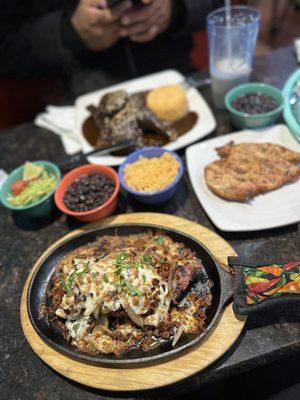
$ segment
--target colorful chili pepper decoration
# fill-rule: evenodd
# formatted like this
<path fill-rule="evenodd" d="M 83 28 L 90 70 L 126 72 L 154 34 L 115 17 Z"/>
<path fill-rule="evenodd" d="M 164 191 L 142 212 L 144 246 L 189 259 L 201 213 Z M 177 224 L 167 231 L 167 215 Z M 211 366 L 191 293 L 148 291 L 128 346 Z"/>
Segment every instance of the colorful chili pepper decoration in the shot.
<path fill-rule="evenodd" d="M 246 303 L 250 305 L 254 305 L 264 301 L 265 300 L 272 297 L 276 297 L 284 295 L 300 295 L 300 260 L 284 264 L 262 265 L 264 266 L 254 267 L 248 266 L 244 267 L 244 278 L 246 293 Z"/>

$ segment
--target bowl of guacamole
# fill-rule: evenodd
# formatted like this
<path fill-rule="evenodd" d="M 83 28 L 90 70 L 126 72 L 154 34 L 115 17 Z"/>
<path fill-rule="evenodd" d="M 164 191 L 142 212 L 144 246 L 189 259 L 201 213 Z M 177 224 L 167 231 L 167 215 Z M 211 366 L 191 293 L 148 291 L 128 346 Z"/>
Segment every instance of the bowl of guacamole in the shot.
<path fill-rule="evenodd" d="M 32 162 L 28 161 L 26 163 L 13 171 L 8 177 L 1 188 L 0 197 L 2 204 L 6 207 L 12 210 L 21 212 L 28 217 L 42 217 L 49 214 L 53 205 L 53 195 L 57 187 L 61 177 L 60 169 L 53 163 L 46 161 L 36 161 Z"/>

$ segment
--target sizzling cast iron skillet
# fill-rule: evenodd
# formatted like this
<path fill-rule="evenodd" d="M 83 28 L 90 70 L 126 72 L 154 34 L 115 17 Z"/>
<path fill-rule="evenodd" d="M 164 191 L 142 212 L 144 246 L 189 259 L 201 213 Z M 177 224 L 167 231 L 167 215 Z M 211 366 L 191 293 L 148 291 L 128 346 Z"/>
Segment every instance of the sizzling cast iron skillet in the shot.
<path fill-rule="evenodd" d="M 33 275 L 28 289 L 27 304 L 30 319 L 35 329 L 41 338 L 56 350 L 79 361 L 91 363 L 109 367 L 125 367 L 140 366 L 146 363 L 153 363 L 161 362 L 178 355 L 184 351 L 199 343 L 213 326 L 218 318 L 225 303 L 233 296 L 233 277 L 220 268 L 208 249 L 197 240 L 190 236 L 175 230 L 151 224 L 118 224 L 109 226 L 97 228 L 77 235 L 61 243 L 44 258 Z M 129 351 L 118 358 L 112 355 L 99 354 L 94 356 L 79 351 L 68 343 L 54 323 L 50 323 L 44 318 L 39 318 L 39 306 L 46 297 L 46 289 L 55 267 L 61 258 L 77 248 L 95 240 L 104 235 L 129 235 L 150 231 L 158 230 L 167 235 L 176 242 L 182 243 L 196 253 L 197 257 L 201 259 L 204 267 L 204 273 L 213 283 L 211 290 L 212 302 L 206 311 L 205 331 L 197 334 L 182 335 L 174 348 L 171 340 L 161 343 L 156 347 L 145 352 L 137 348 Z M 201 287 L 201 274 L 193 280 L 192 286 Z"/>

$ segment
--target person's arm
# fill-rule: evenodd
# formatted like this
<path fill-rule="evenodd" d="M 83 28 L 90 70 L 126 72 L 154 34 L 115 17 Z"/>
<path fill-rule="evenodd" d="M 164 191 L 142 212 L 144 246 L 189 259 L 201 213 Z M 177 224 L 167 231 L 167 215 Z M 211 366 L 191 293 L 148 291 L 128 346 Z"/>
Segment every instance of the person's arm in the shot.
<path fill-rule="evenodd" d="M 59 73 L 73 61 L 73 57 L 82 51 L 88 51 L 99 52 L 113 45 L 119 38 L 119 18 L 131 4 L 127 2 L 123 2 L 112 9 L 105 8 L 106 0 L 80 0 L 74 13 L 67 13 L 63 10 L 53 11 L 35 19 L 32 16 L 26 0 L 0 0 L 0 6 L 2 10 L 0 16 L 0 77 L 31 77 Z M 102 2 L 105 9 L 99 9 L 98 5 Z"/>
<path fill-rule="evenodd" d="M 29 22 L 30 10 L 25 9 L 29 2 L 22 0 L 0 0 L 1 11 L 0 22 L 0 77 L 24 77 L 55 73 L 59 71 L 63 66 L 68 64 L 72 59 L 70 51 L 65 48 L 62 43 L 61 28 L 62 11 L 55 11 L 39 18 L 32 22 Z"/>

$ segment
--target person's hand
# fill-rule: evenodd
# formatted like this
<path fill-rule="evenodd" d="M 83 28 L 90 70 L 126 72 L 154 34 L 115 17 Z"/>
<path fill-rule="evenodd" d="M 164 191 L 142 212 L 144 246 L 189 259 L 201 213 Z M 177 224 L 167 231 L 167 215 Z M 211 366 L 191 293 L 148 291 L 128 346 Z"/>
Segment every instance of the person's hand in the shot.
<path fill-rule="evenodd" d="M 172 8 L 172 0 L 142 0 L 142 4 L 133 8 L 124 14 L 121 18 L 121 23 L 122 27 L 121 34 L 122 37 L 129 37 L 132 41 L 141 43 L 151 41 L 159 34 L 165 31 L 168 27 L 170 23 Z"/>
<path fill-rule="evenodd" d="M 97 52 L 107 49 L 117 42 L 120 37 L 120 18 L 125 12 L 131 8 L 131 1 L 125 1 L 111 8 L 112 9 L 107 8 L 106 0 L 80 0 L 76 9 L 71 19 L 71 22 L 74 28 L 81 39 L 90 50 Z"/>

